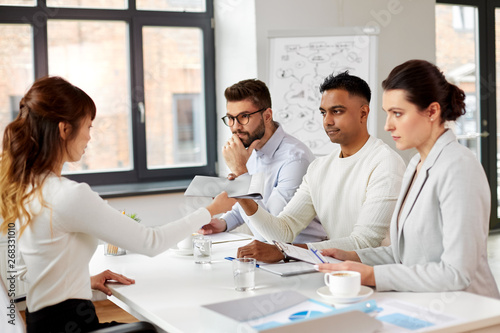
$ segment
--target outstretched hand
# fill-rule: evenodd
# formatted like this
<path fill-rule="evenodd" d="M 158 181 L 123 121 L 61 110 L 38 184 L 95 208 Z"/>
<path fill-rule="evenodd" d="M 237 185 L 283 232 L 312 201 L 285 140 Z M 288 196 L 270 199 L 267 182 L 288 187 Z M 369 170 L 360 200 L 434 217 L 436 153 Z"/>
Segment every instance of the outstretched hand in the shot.
<path fill-rule="evenodd" d="M 104 284 L 108 281 L 114 281 L 126 285 L 135 284 L 135 280 L 126 277 L 120 274 L 107 270 L 99 274 L 91 276 L 91 288 L 95 290 L 99 290 L 109 296 L 113 295 L 112 294 L 111 290 Z"/>
<path fill-rule="evenodd" d="M 221 193 L 215 197 L 211 204 L 210 204 L 206 207 L 209 212 L 210 212 L 211 216 L 218 215 L 218 214 L 226 212 L 232 209 L 232 208 L 237 201 L 233 198 L 229 198 L 227 192 L 223 192 Z"/>
<path fill-rule="evenodd" d="M 215 234 L 218 233 L 226 231 L 227 227 L 227 223 L 223 219 L 217 218 L 212 218 L 210 223 L 206 224 L 207 225 L 202 226 L 202 228 L 198 230 L 198 233 L 205 235 Z"/>

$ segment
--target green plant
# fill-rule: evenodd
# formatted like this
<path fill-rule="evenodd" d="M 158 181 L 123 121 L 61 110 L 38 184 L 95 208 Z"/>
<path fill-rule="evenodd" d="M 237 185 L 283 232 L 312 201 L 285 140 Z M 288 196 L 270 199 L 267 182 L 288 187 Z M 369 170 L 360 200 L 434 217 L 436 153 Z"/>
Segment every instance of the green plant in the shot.
<path fill-rule="evenodd" d="M 136 213 L 130 213 L 125 215 L 131 218 L 137 222 L 140 223 L 141 221 L 141 220 L 137 215 Z"/>

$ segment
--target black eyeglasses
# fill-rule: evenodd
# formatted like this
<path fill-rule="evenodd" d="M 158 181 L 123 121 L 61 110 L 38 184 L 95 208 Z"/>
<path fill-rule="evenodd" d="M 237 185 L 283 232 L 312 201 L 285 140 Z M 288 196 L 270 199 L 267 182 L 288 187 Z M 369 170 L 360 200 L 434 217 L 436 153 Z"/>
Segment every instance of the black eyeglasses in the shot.
<path fill-rule="evenodd" d="M 223 121 L 225 125 L 230 127 L 234 125 L 235 121 L 235 120 L 241 125 L 245 125 L 249 123 L 250 117 L 252 115 L 267 110 L 267 107 L 264 108 L 254 112 L 249 113 L 245 111 L 245 112 L 241 113 L 234 117 L 230 115 L 227 115 L 221 118 Z"/>

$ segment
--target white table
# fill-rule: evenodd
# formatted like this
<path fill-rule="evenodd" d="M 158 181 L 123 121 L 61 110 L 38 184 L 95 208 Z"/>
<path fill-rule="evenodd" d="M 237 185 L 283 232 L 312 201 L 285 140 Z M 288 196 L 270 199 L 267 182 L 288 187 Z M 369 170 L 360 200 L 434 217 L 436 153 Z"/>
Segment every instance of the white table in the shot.
<path fill-rule="evenodd" d="M 201 305 L 231 300 L 289 289 L 295 290 L 311 298 L 325 302 L 315 291 L 324 285 L 322 273 L 316 273 L 287 277 L 282 277 L 257 269 L 256 274 L 256 290 L 248 292 L 238 292 L 234 290 L 231 262 L 223 258 L 227 256 L 236 256 L 236 249 L 249 241 L 213 244 L 212 263 L 203 265 L 194 264 L 192 256 L 181 256 L 171 252 L 166 252 L 153 258 L 137 254 L 129 253 L 123 256 L 103 256 L 103 247 L 99 247 L 90 264 L 91 274 L 96 274 L 107 268 L 136 280 L 134 285 L 125 286 L 116 284 L 109 286 L 113 293 L 112 301 L 139 318 L 149 321 L 161 329 L 172 333 L 179 332 L 193 333 L 205 331 L 207 323 L 202 321 L 203 316 Z M 401 293 L 397 292 L 383 293 L 375 292 L 370 298 L 377 301 L 389 298 L 400 300 L 421 306 L 427 309 L 462 318 L 463 322 L 449 325 L 443 328 L 426 330 L 426 332 L 467 332 L 471 331 L 492 332 L 500 332 L 500 301 L 464 292 L 432 293 Z"/>

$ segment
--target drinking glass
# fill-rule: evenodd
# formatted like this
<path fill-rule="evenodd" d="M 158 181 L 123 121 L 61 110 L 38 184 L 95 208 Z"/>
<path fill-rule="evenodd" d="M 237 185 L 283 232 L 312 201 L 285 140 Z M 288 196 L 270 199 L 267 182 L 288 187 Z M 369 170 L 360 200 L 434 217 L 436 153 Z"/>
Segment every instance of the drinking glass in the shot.
<path fill-rule="evenodd" d="M 211 261 L 211 255 L 212 241 L 211 239 L 203 238 L 194 238 L 193 241 L 193 252 L 194 260 L 196 264 L 203 264 L 210 263 Z"/>
<path fill-rule="evenodd" d="M 232 261 L 233 263 L 233 274 L 236 291 L 244 291 L 253 290 L 255 287 L 255 277 L 256 259 L 252 258 L 236 258 Z"/>

